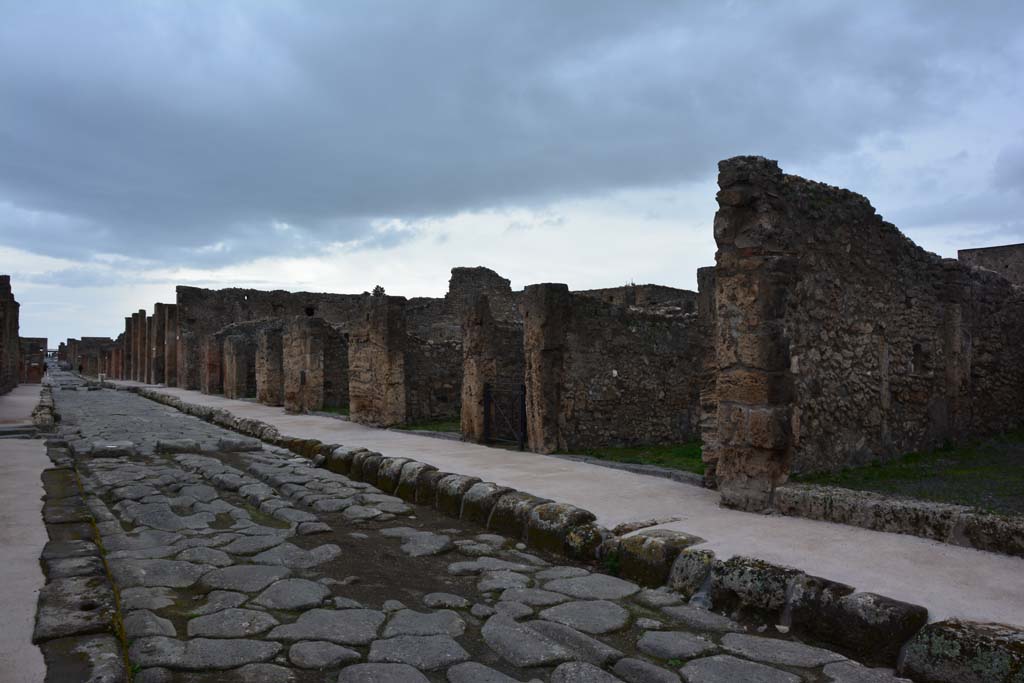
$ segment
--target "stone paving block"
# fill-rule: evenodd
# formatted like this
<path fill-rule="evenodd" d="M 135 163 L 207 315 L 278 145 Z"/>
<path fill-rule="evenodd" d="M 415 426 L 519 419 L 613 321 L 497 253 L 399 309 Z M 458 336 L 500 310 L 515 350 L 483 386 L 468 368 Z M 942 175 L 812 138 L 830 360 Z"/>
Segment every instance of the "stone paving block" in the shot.
<path fill-rule="evenodd" d="M 588 663 L 578 662 L 570 662 L 558 666 L 551 675 L 550 683 L 622 683 L 621 679 Z"/>
<path fill-rule="evenodd" d="M 357 664 L 346 667 L 340 673 L 336 683 L 429 683 L 429 679 L 415 668 L 406 664 L 371 663 L 369 664 Z"/>
<path fill-rule="evenodd" d="M 346 609 L 337 611 L 321 609 L 314 609 L 303 613 L 294 623 L 281 625 L 275 628 L 266 636 L 270 639 L 288 641 L 311 640 L 322 640 L 344 645 L 366 645 L 376 639 L 379 630 L 385 619 L 384 613 L 375 610 L 361 609 Z"/>
<path fill-rule="evenodd" d="M 166 637 L 154 636 L 135 640 L 129 647 L 129 659 L 139 667 L 161 667 L 190 671 L 216 670 L 231 669 L 252 663 L 269 661 L 281 651 L 282 647 L 279 643 L 244 639 L 216 639 L 196 638 L 185 642 Z"/>
<path fill-rule="evenodd" d="M 741 680 L 745 683 L 801 683 L 801 678 L 794 674 L 761 664 L 740 659 L 727 655 L 718 655 L 694 660 L 689 662 L 680 669 L 680 673 L 685 683 L 737 683 Z"/>
<path fill-rule="evenodd" d="M 504 615 L 494 615 L 486 621 L 481 632 L 486 644 L 496 653 L 514 666 L 522 668 L 557 664 L 573 659 L 574 655 L 570 650 L 525 625 L 519 623 Z"/>
<path fill-rule="evenodd" d="M 382 640 L 376 640 L 371 645 L 367 661 L 375 663 L 404 663 L 423 671 L 433 671 L 466 661 L 471 657 L 452 637 L 444 635 L 418 636 L 402 635 Z"/>
<path fill-rule="evenodd" d="M 359 652 L 325 641 L 304 641 L 293 644 L 289 649 L 288 654 L 289 660 L 296 666 L 306 669 L 315 669 L 319 670 L 335 668 L 341 665 L 358 661 L 362 658 Z"/>
<path fill-rule="evenodd" d="M 821 666 L 828 663 L 845 660 L 845 657 L 834 652 L 797 642 L 736 633 L 728 633 L 721 640 L 723 648 L 735 654 L 764 663 L 810 668 Z"/>
<path fill-rule="evenodd" d="M 560 623 L 588 634 L 605 634 L 620 630 L 628 625 L 630 617 L 629 612 L 614 602 L 603 600 L 587 600 L 570 602 L 545 609 L 540 614 L 541 618 Z"/>
<path fill-rule="evenodd" d="M 187 634 L 190 638 L 199 637 L 222 638 L 244 638 L 260 634 L 279 624 L 278 620 L 265 612 L 249 609 L 229 608 L 209 614 L 190 619 L 187 625 Z"/>

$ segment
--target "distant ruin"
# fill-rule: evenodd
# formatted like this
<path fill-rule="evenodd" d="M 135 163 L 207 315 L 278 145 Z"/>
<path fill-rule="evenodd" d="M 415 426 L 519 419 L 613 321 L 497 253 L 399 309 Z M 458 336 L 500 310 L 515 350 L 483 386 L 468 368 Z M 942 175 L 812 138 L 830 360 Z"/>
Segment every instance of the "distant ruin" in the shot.
<path fill-rule="evenodd" d="M 37 384 L 41 382 L 45 372 L 48 338 L 26 337 L 19 337 L 19 383 L 32 384 Z"/>
<path fill-rule="evenodd" d="M 0 275 L 0 394 L 6 393 L 17 386 L 19 377 L 19 305 L 12 292 L 9 275 Z"/>
<path fill-rule="evenodd" d="M 464 440 L 514 443 L 539 453 L 576 452 L 608 446 L 702 442 L 707 485 L 719 488 L 724 505 L 753 510 L 769 508 L 774 490 L 793 473 L 829 471 L 1024 426 L 1024 245 L 962 250 L 959 262 L 927 253 L 878 216 L 865 198 L 848 191 L 782 173 L 775 161 L 739 156 L 720 163 L 715 265 L 697 270 L 698 292 L 650 284 L 572 291 L 566 284 L 544 283 L 513 291 L 509 280 L 486 268 L 453 268 L 445 297 L 408 299 L 383 292 L 346 294 L 177 287 L 176 301 L 128 315 L 119 338 L 69 339 L 62 354 L 83 372 L 252 399 L 293 412 L 333 411 L 370 425 L 397 426 L 436 421 L 459 422 Z M 0 314 L 7 329 L 13 298 L 0 287 Z"/>

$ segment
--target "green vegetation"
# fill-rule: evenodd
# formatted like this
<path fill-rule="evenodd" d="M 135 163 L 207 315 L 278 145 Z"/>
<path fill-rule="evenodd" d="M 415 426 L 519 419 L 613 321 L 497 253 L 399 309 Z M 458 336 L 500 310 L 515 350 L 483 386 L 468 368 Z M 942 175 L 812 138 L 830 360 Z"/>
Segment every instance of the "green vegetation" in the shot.
<path fill-rule="evenodd" d="M 701 457 L 702 445 L 699 440 L 681 444 L 609 447 L 591 449 L 573 453 L 615 462 L 652 465 L 681 470 L 700 474 L 704 474 L 704 466 Z"/>
<path fill-rule="evenodd" d="M 321 408 L 320 412 L 333 414 L 347 416 L 349 415 L 349 409 L 347 405 L 345 406 L 331 407 L 327 407 Z"/>
<path fill-rule="evenodd" d="M 847 469 L 836 473 L 796 476 L 793 480 L 802 483 L 829 485 L 888 494 L 900 495 L 937 502 L 964 505 L 999 514 L 1024 515 L 1024 429 L 1018 431 L 957 447 L 947 446 L 926 453 L 911 453 L 885 463 L 876 462 L 866 466 Z"/>
<path fill-rule="evenodd" d="M 417 422 L 396 426 L 394 429 L 414 431 L 429 431 L 455 433 L 461 432 L 461 424 L 459 418 L 451 418 L 449 419 L 440 419 Z"/>

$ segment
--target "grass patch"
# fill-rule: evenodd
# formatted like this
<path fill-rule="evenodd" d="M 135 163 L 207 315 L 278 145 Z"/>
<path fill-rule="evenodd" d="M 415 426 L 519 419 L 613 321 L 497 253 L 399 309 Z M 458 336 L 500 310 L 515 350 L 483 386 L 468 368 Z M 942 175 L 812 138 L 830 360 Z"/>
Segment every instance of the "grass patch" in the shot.
<path fill-rule="evenodd" d="M 446 419 L 428 420 L 410 423 L 404 425 L 396 426 L 394 429 L 416 431 L 430 431 L 452 433 L 461 433 L 461 422 L 458 418 L 452 419 Z"/>
<path fill-rule="evenodd" d="M 702 445 L 699 440 L 680 444 L 636 446 L 604 447 L 585 450 L 571 454 L 583 455 L 609 461 L 636 464 L 653 465 L 700 474 L 704 474 L 704 465 L 701 459 Z"/>
<path fill-rule="evenodd" d="M 851 489 L 906 496 L 924 500 L 969 506 L 987 512 L 1009 515 L 1024 515 L 1024 429 L 1004 435 L 955 447 L 948 446 L 926 452 L 911 453 L 885 463 L 878 462 L 833 473 L 794 476 L 793 480 L 802 483 L 839 486 Z"/>
<path fill-rule="evenodd" d="M 345 416 L 349 415 L 349 406 L 337 406 L 335 407 L 325 407 L 321 408 L 318 412 L 328 413 L 333 414 Z"/>

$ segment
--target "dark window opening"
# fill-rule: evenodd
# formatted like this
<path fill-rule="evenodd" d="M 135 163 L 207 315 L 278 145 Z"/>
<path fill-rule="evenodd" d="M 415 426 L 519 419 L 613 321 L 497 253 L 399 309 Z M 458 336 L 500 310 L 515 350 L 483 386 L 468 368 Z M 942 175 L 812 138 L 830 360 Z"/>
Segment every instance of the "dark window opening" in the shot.
<path fill-rule="evenodd" d="M 307 317 L 311 317 L 315 315 L 315 308 L 313 307 L 306 307 L 305 310 L 305 314 Z"/>
<path fill-rule="evenodd" d="M 921 344 L 914 344 L 913 349 L 912 369 L 914 374 L 922 374 L 926 373 L 929 362 L 929 353 L 923 348 Z"/>

